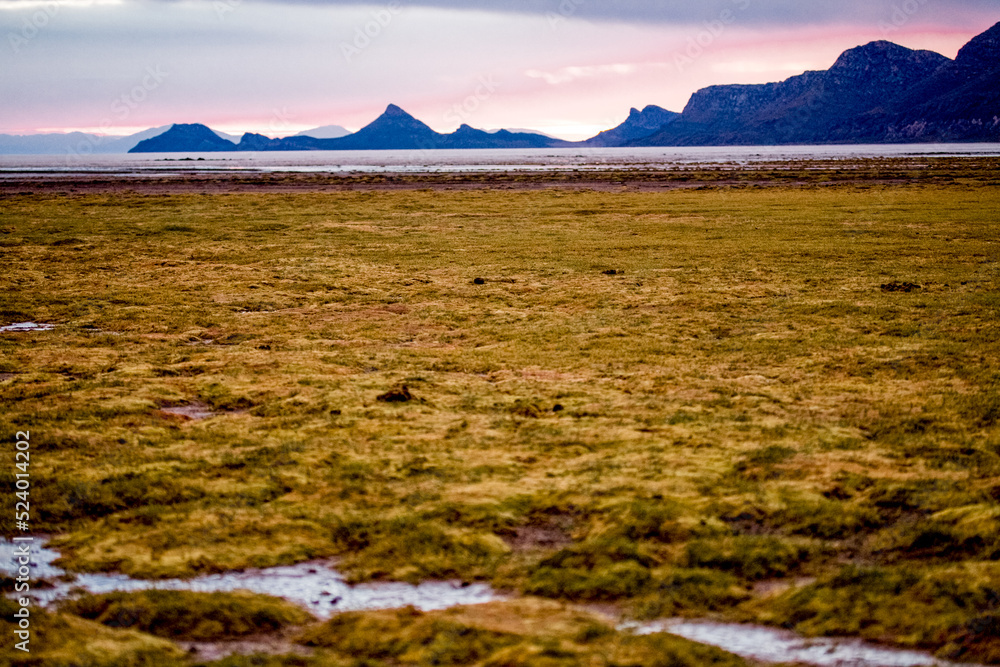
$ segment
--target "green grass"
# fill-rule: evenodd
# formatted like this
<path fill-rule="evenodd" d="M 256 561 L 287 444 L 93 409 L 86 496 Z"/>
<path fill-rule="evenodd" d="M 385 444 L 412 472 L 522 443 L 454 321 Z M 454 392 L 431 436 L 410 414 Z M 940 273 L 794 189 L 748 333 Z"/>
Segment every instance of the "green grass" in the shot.
<path fill-rule="evenodd" d="M 197 593 L 185 591 L 152 590 L 133 593 L 117 592 L 98 595 L 85 595 L 60 603 L 60 610 L 115 628 L 136 629 L 159 637 L 200 641 L 214 641 L 276 632 L 291 626 L 302 625 L 314 620 L 309 613 L 291 603 L 266 596 L 240 592 L 232 593 Z"/>
<path fill-rule="evenodd" d="M 179 667 L 184 664 L 184 653 L 170 642 L 137 631 L 112 629 L 66 614 L 50 614 L 36 608 L 31 608 L 28 652 L 14 648 L 21 639 L 14 634 L 19 628 L 12 615 L 20 609 L 17 603 L 4 597 L 0 597 L 0 629 L 5 639 L 0 648 L 0 664 L 23 667 Z"/>
<path fill-rule="evenodd" d="M 481 665 L 485 667 L 601 664 L 605 665 L 626 664 L 640 666 L 674 665 L 679 667 L 715 665 L 719 667 L 744 667 L 743 661 L 719 650 L 667 635 L 635 637 L 616 632 L 607 622 L 592 614 L 571 610 L 555 603 L 527 599 L 515 602 L 505 602 L 424 614 L 411 608 L 386 612 L 341 614 L 326 623 L 305 631 L 299 639 L 305 646 L 322 648 L 357 661 L 368 660 L 375 664 L 414 665 Z"/>
<path fill-rule="evenodd" d="M 302 194 L 8 196 L 3 202 L 0 320 L 58 323 L 54 332 L 0 335 L 0 393 L 2 434 L 31 430 L 32 527 L 55 535 L 68 569 L 174 577 L 334 556 L 352 580 L 455 578 L 489 581 L 508 590 L 583 601 L 614 601 L 634 615 L 716 613 L 783 624 L 812 602 L 754 593 L 759 581 L 817 579 L 788 593 L 825 601 L 810 631 L 844 630 L 854 607 L 837 590 L 841 568 L 851 566 L 958 584 L 974 569 L 979 587 L 1000 590 L 1000 341 L 1000 237 L 996 217 L 1000 195 L 985 171 L 978 182 L 926 185 L 719 189 L 649 193 L 568 191 L 382 191 Z M 937 616 L 906 612 L 897 595 L 873 591 L 866 598 L 882 640 L 946 650 L 960 642 L 970 659 L 998 660 L 989 643 L 961 633 L 998 611 L 986 594 Z M 216 416 L 195 422 L 160 410 L 190 403 L 206 404 Z M 921 286 L 910 293 L 880 289 L 894 280 Z M 411 401 L 378 400 L 405 385 Z M 11 498 L 13 466 L 5 466 L 0 479 Z M 0 516 L 4 534 L 12 534 L 11 512 Z M 944 595 L 929 587 L 930 609 Z"/>

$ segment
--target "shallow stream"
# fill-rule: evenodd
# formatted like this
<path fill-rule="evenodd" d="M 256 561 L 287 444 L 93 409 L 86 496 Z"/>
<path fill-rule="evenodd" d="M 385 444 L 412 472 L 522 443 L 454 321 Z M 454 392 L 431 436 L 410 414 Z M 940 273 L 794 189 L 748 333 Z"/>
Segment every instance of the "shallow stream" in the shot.
<path fill-rule="evenodd" d="M 41 540 L 36 539 L 32 554 L 31 578 L 34 584 L 41 578 L 52 584 L 51 588 L 31 587 L 31 594 L 43 605 L 69 597 L 75 589 L 81 589 L 94 594 L 155 589 L 203 592 L 223 592 L 243 590 L 280 597 L 304 606 L 317 617 L 326 618 L 338 612 L 397 608 L 411 605 L 426 612 L 461 605 L 479 604 L 499 599 L 499 595 L 485 584 L 463 585 L 457 582 L 428 582 L 417 585 L 401 583 L 375 583 L 352 586 L 345 583 L 342 575 L 325 563 L 319 562 L 209 575 L 188 579 L 144 580 L 131 578 L 123 574 L 78 574 L 73 581 L 67 582 L 58 579 L 66 573 L 51 563 L 60 556 L 57 551 L 46 548 Z M 13 544 L 3 540 L 0 544 L 0 570 L 13 577 L 17 567 Z"/>
<path fill-rule="evenodd" d="M 375 583 L 350 586 L 329 563 L 316 562 L 203 576 L 191 579 L 146 580 L 134 579 L 122 574 L 80 574 L 70 581 L 63 581 L 66 573 L 52 564 L 60 553 L 46 547 L 44 538 L 35 538 L 31 553 L 31 593 L 43 606 L 68 597 L 81 589 L 94 594 L 155 589 L 213 592 L 243 590 L 280 597 L 307 607 L 316 617 L 327 618 L 338 612 L 398 608 L 411 605 L 426 612 L 455 606 L 487 603 L 504 598 L 486 584 L 464 585 L 458 582 L 428 582 L 417 585 L 401 583 Z M 954 663 L 938 660 L 925 653 L 882 647 L 847 638 L 806 639 L 792 632 L 757 626 L 676 619 L 669 619 L 646 623 L 624 623 L 620 628 L 640 635 L 665 632 L 721 648 L 745 658 L 767 663 L 801 663 L 827 667 L 957 667 Z M 0 571 L 14 577 L 18 568 L 15 544 L 0 539 Z M 37 587 L 41 579 L 53 585 L 48 588 Z"/>
<path fill-rule="evenodd" d="M 666 632 L 701 643 L 719 647 L 742 657 L 766 663 L 801 663 L 826 667 L 957 667 L 957 663 L 939 660 L 923 652 L 896 649 L 869 644 L 861 640 L 848 638 L 806 638 L 789 631 L 759 626 L 681 619 L 669 619 L 642 624 L 627 624 L 623 626 L 639 635 Z M 963 667 L 974 667 L 966 662 Z"/>
<path fill-rule="evenodd" d="M 54 329 L 56 325 L 48 324 L 39 324 L 32 322 L 21 322 L 19 323 L 14 323 L 6 326 L 0 327 L 0 332 L 10 332 L 14 333 L 19 332 L 27 332 L 50 331 Z"/>

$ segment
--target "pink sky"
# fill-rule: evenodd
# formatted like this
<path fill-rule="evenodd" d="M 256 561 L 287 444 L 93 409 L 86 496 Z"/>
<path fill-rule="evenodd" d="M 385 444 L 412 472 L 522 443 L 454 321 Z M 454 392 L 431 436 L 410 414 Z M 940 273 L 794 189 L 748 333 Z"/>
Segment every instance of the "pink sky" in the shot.
<path fill-rule="evenodd" d="M 390 103 L 396 103 L 438 131 L 453 131 L 461 121 L 480 128 L 532 128 L 569 139 L 582 139 L 622 122 L 630 108 L 654 104 L 680 112 L 693 92 L 711 84 L 776 82 L 810 69 L 828 69 L 844 50 L 881 38 L 954 57 L 961 46 L 995 22 L 987 14 L 972 14 L 949 27 L 923 22 L 919 13 L 888 33 L 873 21 L 860 26 L 843 21 L 811 25 L 768 25 L 735 17 L 726 25 L 592 21 L 574 17 L 554 22 L 545 16 L 413 7 L 401 8 L 358 53 L 344 55 L 363 26 L 370 25 L 376 10 L 369 6 L 234 4 L 232 13 L 219 16 L 218 3 L 132 3 L 113 4 L 63 7 L 29 40 L 21 44 L 0 84 L 0 133 L 28 133 L 79 130 L 123 134 L 177 122 L 199 122 L 235 135 L 249 130 L 275 136 L 333 123 L 355 130 L 373 120 Z M 18 34 L 29 14 L 11 9 L 0 0 L 0 34 Z"/>

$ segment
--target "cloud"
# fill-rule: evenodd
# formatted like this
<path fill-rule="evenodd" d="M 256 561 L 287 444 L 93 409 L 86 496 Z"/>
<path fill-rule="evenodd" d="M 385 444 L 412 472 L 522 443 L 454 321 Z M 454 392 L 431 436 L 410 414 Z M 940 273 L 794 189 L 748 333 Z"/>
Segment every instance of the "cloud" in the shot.
<path fill-rule="evenodd" d="M 118 5 L 123 4 L 124 0 L 0 0 L 0 11 L 15 11 L 42 10 L 53 13 L 64 7 L 90 7 L 95 6 Z"/>
<path fill-rule="evenodd" d="M 548 72 L 535 69 L 530 69 L 525 72 L 526 77 L 541 79 L 552 85 L 567 83 L 580 79 L 605 75 L 625 75 L 633 73 L 638 69 L 638 65 L 626 64 L 615 64 L 611 65 L 587 66 L 574 66 L 564 67 L 552 72 Z"/>
<path fill-rule="evenodd" d="M 837 23 L 858 25 L 878 23 L 902 12 L 908 16 L 917 16 L 927 22 L 959 26 L 971 21 L 981 21 L 986 17 L 1000 17 L 995 0 L 951 0 L 944 2 L 933 0 L 839 0 L 835 2 L 804 2 L 796 0 L 674 0 L 508 0 L 501 2 L 482 0 L 395 0 L 396 4 L 406 7 L 415 6 L 497 13 L 515 13 L 544 16 L 551 19 L 568 18 L 635 23 L 697 24 L 717 19 L 723 12 L 734 11 L 745 25 L 800 25 Z M 391 0 L 245 0 L 278 4 L 305 4 L 335 6 L 387 6 Z M 0 7 L 36 5 L 46 0 L 1 0 Z M 158 0 L 162 2 L 175 2 L 179 0 Z M 142 2 L 146 0 L 126 0 L 130 2 Z"/>
<path fill-rule="evenodd" d="M 500 82 L 499 92 L 477 110 L 469 125 L 555 128 L 611 126 L 621 121 L 628 108 L 652 103 L 680 111 L 693 91 L 710 84 L 770 82 L 798 72 L 781 68 L 789 63 L 829 67 L 843 50 L 876 39 L 891 39 L 912 48 L 930 48 L 952 56 L 970 37 L 994 23 L 983 12 L 969 26 L 931 20 L 942 0 L 894 0 L 902 8 L 898 28 L 887 34 L 876 21 L 855 24 L 856 0 L 800 9 L 797 21 L 808 21 L 827 11 L 837 20 L 796 24 L 782 13 L 786 0 L 700 0 L 696 3 L 583 0 L 516 0 L 492 3 L 463 0 L 257 0 L 0 0 L 0 62 L 9 64 L 0 80 L 0 132 L 32 131 L 38 128 L 99 127 L 106 118 L 117 128 L 196 122 L 268 132 L 278 118 L 294 117 L 296 124 L 362 126 L 389 102 L 397 103 L 438 129 L 451 130 L 444 113 L 471 95 L 484 75 Z M 725 27 L 694 65 L 677 72 L 673 56 L 706 31 L 705 20 Z M 124 113 L 120 99 L 137 100 L 132 93 L 142 82 L 148 67 L 161 68 L 170 77 Z M 371 32 L 366 28 L 397 1 L 403 10 Z M 978 7 L 976 0 L 954 0 L 948 12 Z M 362 53 L 346 58 L 343 46 L 363 43 Z M 733 7 L 731 21 L 721 20 L 722 9 Z M 882 10 L 893 4 L 870 0 Z"/>

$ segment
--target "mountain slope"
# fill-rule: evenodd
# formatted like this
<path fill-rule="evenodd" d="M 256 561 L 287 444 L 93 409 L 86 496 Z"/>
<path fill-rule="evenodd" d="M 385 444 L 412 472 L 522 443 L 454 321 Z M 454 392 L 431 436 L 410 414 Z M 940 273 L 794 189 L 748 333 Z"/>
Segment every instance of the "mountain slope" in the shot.
<path fill-rule="evenodd" d="M 352 135 L 336 139 L 319 141 L 322 148 L 328 150 L 406 150 L 437 147 L 438 140 L 441 135 L 394 104 L 390 104 L 381 116 Z"/>
<path fill-rule="evenodd" d="M 169 130 L 155 137 L 143 141 L 127 152 L 132 153 L 170 152 L 203 152 L 234 151 L 238 148 L 233 142 L 223 139 L 209 128 L 201 124 L 175 124 Z"/>
<path fill-rule="evenodd" d="M 958 54 L 954 61 L 941 68 L 925 82 L 895 102 L 891 114 L 882 119 L 886 126 L 885 132 L 874 132 L 872 138 L 878 140 L 922 140 L 926 137 L 939 141 L 1000 141 L 1000 22 L 989 30 L 970 41 Z"/>
<path fill-rule="evenodd" d="M 829 70 L 807 72 L 778 83 L 716 86 L 703 89 L 694 94 L 678 119 L 652 137 L 636 143 L 645 145 L 824 143 L 830 140 L 830 132 L 844 121 L 872 111 L 888 100 L 896 99 L 915 86 L 920 85 L 950 61 L 943 56 L 929 51 L 916 51 L 880 40 L 845 52 Z"/>
<path fill-rule="evenodd" d="M 0 154 L 58 154 L 86 156 L 92 154 L 125 154 L 142 140 L 162 134 L 170 126 L 163 126 L 158 128 L 151 128 L 135 134 L 123 137 L 99 135 L 79 132 L 26 135 L 0 135 Z"/>
<path fill-rule="evenodd" d="M 439 135 L 439 147 L 449 149 L 471 149 L 475 148 L 486 149 L 513 148 L 541 148 L 550 147 L 564 143 L 560 140 L 551 138 L 540 134 L 525 132 L 514 132 L 507 130 L 501 130 L 494 132 L 486 132 L 464 124 L 452 134 Z"/>
<path fill-rule="evenodd" d="M 60 133 L 29 135 L 0 135 L 0 154 L 71 154 L 83 147 L 91 147 L 101 142 L 101 138 L 93 134 L 77 132 L 70 133 Z"/>
<path fill-rule="evenodd" d="M 293 136 L 302 137 L 309 137 L 319 139 L 331 139 L 338 138 L 352 134 L 349 130 L 339 125 L 326 125 L 299 132 Z"/>
<path fill-rule="evenodd" d="M 654 105 L 648 105 L 641 111 L 635 108 L 631 108 L 629 117 L 623 123 L 612 129 L 604 131 L 584 142 L 588 146 L 603 147 L 616 147 L 626 145 L 630 142 L 644 138 L 653 134 L 678 118 L 681 115 Z"/>

